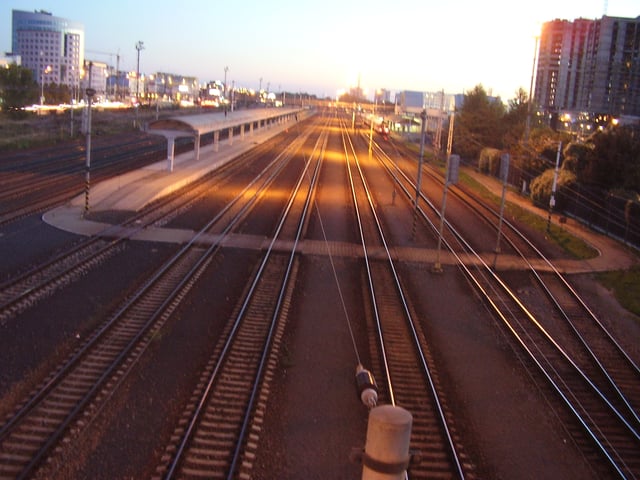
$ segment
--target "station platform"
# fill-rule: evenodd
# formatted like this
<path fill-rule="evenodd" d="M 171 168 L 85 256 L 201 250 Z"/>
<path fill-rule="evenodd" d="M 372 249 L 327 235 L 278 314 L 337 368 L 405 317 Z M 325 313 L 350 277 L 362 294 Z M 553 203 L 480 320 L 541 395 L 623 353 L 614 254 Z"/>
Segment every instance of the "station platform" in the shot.
<path fill-rule="evenodd" d="M 288 122 L 275 123 L 246 134 L 242 137 L 236 136 L 231 139 L 222 140 L 216 145 L 211 144 L 200 148 L 198 154 L 194 151 L 176 155 L 169 171 L 167 159 L 105 181 L 92 185 L 89 191 L 89 212 L 118 211 L 138 211 L 148 204 L 183 187 L 231 161 L 282 132 L 295 126 L 296 122 L 303 119 L 306 115 L 301 115 Z M 66 204 L 44 213 L 42 217 L 47 224 L 66 231 L 83 235 L 97 235 L 109 228 L 109 224 L 95 221 L 85 218 L 86 196 L 82 194 L 74 198 Z M 232 121 L 233 112 L 226 119 Z"/>

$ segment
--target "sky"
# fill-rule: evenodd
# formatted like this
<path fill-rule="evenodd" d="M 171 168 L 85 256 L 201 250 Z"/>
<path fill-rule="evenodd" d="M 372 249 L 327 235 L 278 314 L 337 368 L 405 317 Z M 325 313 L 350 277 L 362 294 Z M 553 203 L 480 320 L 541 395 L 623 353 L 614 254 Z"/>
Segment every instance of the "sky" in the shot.
<path fill-rule="evenodd" d="M 481 84 L 489 94 L 502 97 L 505 102 L 515 97 L 519 87 L 529 92 L 536 37 L 543 23 L 557 18 L 571 20 L 578 18 L 597 19 L 604 15 L 634 18 L 640 15 L 640 3 L 636 0 L 539 0 L 527 2 L 496 0 L 325 0 L 318 2 L 299 0 L 186 0 L 111 0 L 104 2 L 81 0 L 7 0 L 0 6 L 0 49 L 11 51 L 11 13 L 12 9 L 28 11 L 41 10 L 84 24 L 86 57 L 116 66 L 116 55 L 120 54 L 120 70 L 136 71 L 137 58 L 136 43 L 142 41 L 145 47 L 140 53 L 140 72 L 147 74 L 162 72 L 197 77 L 201 84 L 211 80 L 224 80 L 226 66 L 228 84 L 255 89 L 269 87 L 271 91 L 301 92 L 334 98 L 342 90 L 359 85 L 372 97 L 375 90 L 384 89 L 392 91 L 413 90 L 429 92 L 464 93 Z"/>

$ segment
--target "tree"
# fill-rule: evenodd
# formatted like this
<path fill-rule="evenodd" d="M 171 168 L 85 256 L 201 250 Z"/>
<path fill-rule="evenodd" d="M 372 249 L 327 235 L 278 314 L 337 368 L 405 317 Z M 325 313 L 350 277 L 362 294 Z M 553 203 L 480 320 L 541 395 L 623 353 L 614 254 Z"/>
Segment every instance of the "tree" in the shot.
<path fill-rule="evenodd" d="M 463 157 L 477 159 L 483 147 L 490 147 L 499 149 L 503 148 L 503 126 L 502 119 L 505 113 L 505 108 L 500 99 L 490 99 L 482 86 L 478 84 L 472 91 L 465 94 L 463 104 L 456 117 L 454 141 L 454 150 Z"/>
<path fill-rule="evenodd" d="M 583 162 L 580 163 L 576 173 L 580 182 L 589 185 L 596 185 L 602 188 L 609 189 L 618 188 L 640 192 L 640 140 L 637 133 L 627 127 L 615 127 L 604 131 L 597 132 L 589 138 L 588 144 L 591 148 L 586 150 Z"/>
<path fill-rule="evenodd" d="M 520 88 L 516 93 L 516 96 L 508 102 L 508 110 L 502 119 L 504 134 L 503 144 L 505 149 L 512 149 L 519 144 L 524 136 L 529 110 L 529 101 L 528 96 L 524 89 Z"/>
<path fill-rule="evenodd" d="M 3 111 L 7 112 L 13 116 L 21 116 L 25 114 L 23 108 L 36 102 L 38 98 L 38 87 L 32 76 L 32 71 L 21 66 L 12 64 L 5 68 L 0 68 L 0 105 Z"/>
<path fill-rule="evenodd" d="M 553 187 L 553 181 L 555 174 L 555 168 L 548 169 L 541 175 L 535 178 L 531 183 L 531 198 L 534 204 L 544 208 L 548 207 Z M 561 169 L 558 174 L 556 186 L 556 193 L 554 196 L 556 203 L 555 208 L 560 211 L 565 208 L 566 200 L 568 196 L 567 192 L 575 182 L 575 175 L 569 171 Z"/>

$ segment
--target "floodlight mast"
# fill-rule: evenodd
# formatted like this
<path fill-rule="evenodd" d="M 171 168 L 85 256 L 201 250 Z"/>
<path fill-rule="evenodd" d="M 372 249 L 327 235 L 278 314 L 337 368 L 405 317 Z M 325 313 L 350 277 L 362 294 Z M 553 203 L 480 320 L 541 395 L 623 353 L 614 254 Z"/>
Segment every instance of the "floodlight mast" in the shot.
<path fill-rule="evenodd" d="M 135 46 L 135 48 L 137 51 L 137 59 L 136 82 L 136 103 L 139 103 L 139 95 L 140 73 L 140 51 L 144 49 L 144 45 L 143 41 L 138 41 Z"/>

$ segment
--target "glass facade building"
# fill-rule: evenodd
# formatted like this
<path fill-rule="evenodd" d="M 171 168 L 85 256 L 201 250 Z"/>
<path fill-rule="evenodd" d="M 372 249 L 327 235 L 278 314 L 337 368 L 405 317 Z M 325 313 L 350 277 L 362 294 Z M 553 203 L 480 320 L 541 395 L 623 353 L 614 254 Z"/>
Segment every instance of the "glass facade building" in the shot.
<path fill-rule="evenodd" d="M 84 58 L 85 41 L 84 28 L 82 24 L 67 19 L 53 16 L 50 12 L 40 11 L 31 12 L 16 10 L 12 10 L 12 53 L 21 57 L 23 67 L 31 69 L 34 73 L 34 80 L 41 84 L 55 83 L 69 86 L 71 88 L 79 88 Z"/>

